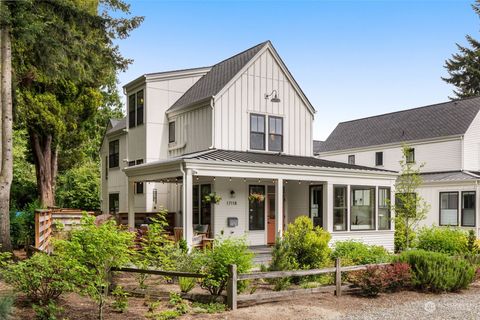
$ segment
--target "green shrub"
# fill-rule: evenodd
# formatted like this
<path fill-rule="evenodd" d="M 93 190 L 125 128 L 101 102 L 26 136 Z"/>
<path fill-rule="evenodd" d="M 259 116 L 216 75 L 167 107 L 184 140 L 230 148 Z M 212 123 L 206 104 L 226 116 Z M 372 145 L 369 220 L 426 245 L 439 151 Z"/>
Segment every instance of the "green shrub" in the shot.
<path fill-rule="evenodd" d="M 466 288 L 473 281 L 475 273 L 474 267 L 464 259 L 450 256 L 446 254 L 421 250 L 410 250 L 402 253 L 398 258 L 399 261 L 408 263 L 412 271 L 412 282 L 414 286 L 423 290 L 435 292 L 454 291 Z"/>
<path fill-rule="evenodd" d="M 36 315 L 36 319 L 39 320 L 56 320 L 59 313 L 63 311 L 63 308 L 59 307 L 58 307 L 56 303 L 52 301 L 51 300 L 48 304 L 42 305 L 33 304 L 32 307 Z"/>
<path fill-rule="evenodd" d="M 339 241 L 335 243 L 334 248 L 331 255 L 332 259 L 340 258 L 342 265 L 347 265 L 351 264 L 356 265 L 382 263 L 391 261 L 391 256 L 385 248 L 381 246 L 371 245 L 367 245 L 358 241 L 350 240 L 345 241 Z"/>
<path fill-rule="evenodd" d="M 417 248 L 427 251 L 439 252 L 451 255 L 464 254 L 468 252 L 468 237 L 466 232 L 457 228 L 441 227 L 429 227 L 431 228 L 424 227 L 418 233 Z"/>
<path fill-rule="evenodd" d="M 42 305 L 46 305 L 55 300 L 64 292 L 72 292 L 75 288 L 75 281 L 82 277 L 81 268 L 71 261 L 48 255 L 41 253 L 36 253 L 29 259 L 13 264 L 7 265 L 1 272 L 6 282 L 10 284 L 17 290 L 25 294 L 30 301 L 36 304 Z"/>
<path fill-rule="evenodd" d="M 195 302 L 191 305 L 194 309 L 193 311 L 196 313 L 206 313 L 210 314 L 219 313 L 226 311 L 226 307 L 225 304 L 216 302 L 206 303 Z"/>
<path fill-rule="evenodd" d="M 395 218 L 395 222 L 394 245 L 394 250 L 396 254 L 405 250 L 407 245 L 406 237 L 407 233 L 408 235 L 410 246 L 415 241 L 416 235 L 413 229 L 409 228 L 408 232 L 407 232 L 404 219 L 399 218 L 401 217 L 396 216 Z"/>
<path fill-rule="evenodd" d="M 14 300 L 11 296 L 0 296 L 0 319 L 8 319 L 11 317 L 12 313 L 13 304 Z"/>
<path fill-rule="evenodd" d="M 114 299 L 113 304 L 112 302 L 112 307 L 116 312 L 123 313 L 127 310 L 128 306 L 128 298 L 129 294 L 123 290 L 122 286 L 116 286 L 114 290 L 111 293 Z"/>
<path fill-rule="evenodd" d="M 15 248 L 24 247 L 28 250 L 28 246 L 34 244 L 35 228 L 35 220 L 34 215 L 35 209 L 41 208 L 40 203 L 37 199 L 25 205 L 22 211 L 12 210 L 9 218 L 11 222 L 10 227 L 12 244 Z"/>
<path fill-rule="evenodd" d="M 226 286 L 228 278 L 228 266 L 231 264 L 236 264 L 238 273 L 247 273 L 252 267 L 253 254 L 248 249 L 248 247 L 244 238 L 232 238 L 223 239 L 221 238 L 216 239 L 212 249 L 206 250 L 205 253 L 199 256 L 199 262 L 202 266 L 201 272 L 207 275 L 207 277 L 202 279 L 201 286 L 209 291 L 213 295 L 220 295 Z M 239 281 L 239 290 L 241 290 L 242 283 Z"/>
<path fill-rule="evenodd" d="M 196 282 L 196 280 L 195 278 L 185 277 L 179 277 L 178 280 L 179 285 L 181 292 L 186 293 L 190 292 L 195 286 Z"/>

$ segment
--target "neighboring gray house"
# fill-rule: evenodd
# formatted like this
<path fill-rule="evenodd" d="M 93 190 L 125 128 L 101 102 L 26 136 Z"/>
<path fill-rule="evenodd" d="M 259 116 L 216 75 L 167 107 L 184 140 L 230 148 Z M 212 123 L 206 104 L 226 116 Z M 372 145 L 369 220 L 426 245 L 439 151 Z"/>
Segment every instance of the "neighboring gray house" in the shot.
<path fill-rule="evenodd" d="M 480 173 L 480 97 L 467 99 L 452 101 L 418 108 L 359 119 L 340 123 L 325 141 L 317 143 L 318 150 L 314 148 L 315 154 L 322 159 L 399 171 L 402 157 L 402 144 L 408 144 L 411 148 L 408 160 L 425 165 L 422 169 L 424 184 L 419 192 L 431 206 L 429 214 L 423 225 L 454 225 L 478 230 L 480 195 L 479 189 Z"/>
<path fill-rule="evenodd" d="M 386 204 L 393 194 L 392 189 L 397 174 L 391 171 L 318 159 L 313 156 L 312 126 L 315 110 L 271 43 L 266 41 L 209 67 L 144 75 L 125 85 L 128 104 L 128 117 L 121 122 L 111 122 L 102 146 L 102 211 L 128 212 L 130 226 L 134 225 L 136 213 L 143 211 L 157 211 L 162 205 L 175 215 L 175 226 L 183 228 L 183 234 L 188 244 L 193 244 L 193 225 L 209 225 L 212 238 L 221 234 L 245 236 L 250 245 L 272 244 L 282 233 L 287 224 L 300 215 L 310 216 L 314 222 L 332 233 L 333 240 L 358 239 L 392 249 L 394 228 Z M 205 196 L 213 192 L 222 198 L 220 203 L 213 204 L 205 200 Z"/>

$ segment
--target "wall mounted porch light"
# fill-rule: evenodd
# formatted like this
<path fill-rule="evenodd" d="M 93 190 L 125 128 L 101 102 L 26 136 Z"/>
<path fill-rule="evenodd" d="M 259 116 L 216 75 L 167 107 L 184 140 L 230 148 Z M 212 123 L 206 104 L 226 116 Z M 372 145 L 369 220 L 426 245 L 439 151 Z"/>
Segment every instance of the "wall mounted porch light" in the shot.
<path fill-rule="evenodd" d="M 269 100 L 273 103 L 277 103 L 281 102 L 280 98 L 278 98 L 278 94 L 277 90 L 273 90 L 270 94 L 265 94 L 264 96 L 265 100 L 267 100 L 271 97 L 273 97 Z"/>

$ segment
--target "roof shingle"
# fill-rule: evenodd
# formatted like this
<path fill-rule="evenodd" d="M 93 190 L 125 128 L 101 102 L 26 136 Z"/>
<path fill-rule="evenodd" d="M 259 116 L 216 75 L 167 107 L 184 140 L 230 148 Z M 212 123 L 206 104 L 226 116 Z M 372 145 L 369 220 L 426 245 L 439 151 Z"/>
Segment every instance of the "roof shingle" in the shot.
<path fill-rule="evenodd" d="M 202 101 L 215 95 L 252 59 L 269 41 L 266 41 L 214 65 L 209 72 L 204 75 L 175 102 L 167 111 L 181 110 L 195 103 Z"/>
<path fill-rule="evenodd" d="M 339 123 L 321 147 L 320 152 L 324 152 L 403 142 L 451 136 L 465 134 L 470 125 L 480 110 L 480 97 L 466 99 L 453 101 L 401 111 L 355 120 Z"/>

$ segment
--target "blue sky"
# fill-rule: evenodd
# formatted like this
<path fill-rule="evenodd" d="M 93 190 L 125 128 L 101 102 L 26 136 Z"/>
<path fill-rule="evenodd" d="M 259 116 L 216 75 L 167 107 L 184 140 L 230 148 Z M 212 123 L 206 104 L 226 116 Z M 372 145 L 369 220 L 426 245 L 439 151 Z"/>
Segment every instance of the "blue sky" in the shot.
<path fill-rule="evenodd" d="M 314 125 L 314 139 L 325 139 L 334 128 L 338 122 L 445 101 L 452 95 L 452 87 L 443 82 L 440 77 L 445 76 L 444 61 L 457 51 L 455 43 L 465 44 L 465 35 L 470 34 L 479 38 L 480 21 L 471 9 L 471 1 L 215 1 L 174 1 L 130 0 L 133 14 L 145 16 L 145 22 L 127 39 L 119 43 L 121 51 L 125 56 L 135 60 L 128 71 L 119 75 L 120 86 L 144 73 L 211 65 L 265 40 L 271 41 L 314 106 L 317 110 Z"/>

